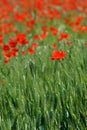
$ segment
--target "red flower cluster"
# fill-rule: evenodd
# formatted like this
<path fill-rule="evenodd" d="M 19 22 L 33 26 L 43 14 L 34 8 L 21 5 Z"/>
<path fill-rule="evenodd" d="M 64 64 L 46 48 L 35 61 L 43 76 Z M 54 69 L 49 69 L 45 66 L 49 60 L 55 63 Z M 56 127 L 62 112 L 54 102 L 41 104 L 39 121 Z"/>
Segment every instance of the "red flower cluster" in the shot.
<path fill-rule="evenodd" d="M 58 45 L 57 40 L 59 41 L 64 40 L 65 43 L 70 46 L 72 44 L 71 39 L 70 39 L 72 35 L 71 36 L 68 32 L 69 29 L 75 33 L 86 34 L 87 30 L 87 26 L 85 21 L 87 20 L 87 0 L 82 1 L 76 0 L 46 0 L 17 0 L 2 0 L 0 3 L 0 46 L 1 52 L 3 56 L 5 59 L 5 63 L 8 64 L 10 59 L 13 57 L 18 56 L 19 52 L 24 56 L 28 53 L 28 54 L 32 54 L 36 53 L 36 48 L 41 44 L 46 45 L 48 41 L 51 43 L 51 46 L 49 45 L 51 49 L 57 49 L 58 46 L 59 48 L 59 43 Z M 51 60 L 57 60 L 64 59 L 66 55 L 66 53 L 67 52 L 54 50 L 51 57 Z M 10 36 L 10 41 L 8 38 L 8 36 Z M 87 44 L 85 41 L 85 45 L 87 46 Z M 7 44 L 8 39 L 9 40 L 9 42 Z M 63 25 L 65 26 L 63 28 L 62 24 Z M 13 36 L 15 37 L 11 37 L 11 36 Z M 75 13 L 72 12 L 77 12 Z M 52 38 L 52 43 L 51 41 Z"/>
<path fill-rule="evenodd" d="M 62 59 L 63 60 L 66 55 L 66 52 L 60 51 L 54 50 L 56 51 L 53 51 L 51 58 L 51 60 L 58 60 Z"/>
<path fill-rule="evenodd" d="M 26 35 L 24 34 L 18 34 L 17 37 L 17 41 L 18 43 L 19 41 L 20 45 L 24 45 L 28 44 L 28 40 L 26 40 Z"/>

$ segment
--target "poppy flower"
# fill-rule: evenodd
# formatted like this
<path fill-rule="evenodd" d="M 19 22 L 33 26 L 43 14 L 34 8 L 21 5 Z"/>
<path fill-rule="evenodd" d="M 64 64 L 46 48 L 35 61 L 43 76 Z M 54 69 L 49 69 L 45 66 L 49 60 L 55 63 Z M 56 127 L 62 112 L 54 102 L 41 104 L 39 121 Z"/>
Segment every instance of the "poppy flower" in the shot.
<path fill-rule="evenodd" d="M 25 56 L 26 55 L 26 51 L 22 51 L 22 55 Z"/>
<path fill-rule="evenodd" d="M 33 19 L 31 20 L 30 21 L 30 25 L 33 26 L 34 26 L 35 22 L 35 20 Z"/>
<path fill-rule="evenodd" d="M 25 19 L 25 18 L 24 14 L 17 14 L 19 13 L 15 14 L 15 20 L 19 22 L 23 22 Z"/>
<path fill-rule="evenodd" d="M 18 34 L 17 37 L 17 41 L 20 42 L 22 42 L 20 41 L 26 39 L 26 35 L 24 34 Z"/>
<path fill-rule="evenodd" d="M 40 40 L 40 36 L 36 34 L 35 36 L 34 34 L 34 40 Z"/>
<path fill-rule="evenodd" d="M 12 48 L 11 50 L 18 53 L 19 49 L 17 48 Z"/>
<path fill-rule="evenodd" d="M 62 51 L 58 51 L 56 50 L 54 51 L 53 52 L 51 58 L 51 60 L 58 60 L 62 59 L 63 60 L 66 55 L 66 52 Z"/>
<path fill-rule="evenodd" d="M 68 39 L 70 37 L 69 34 L 65 33 L 61 33 L 59 39 L 58 37 L 58 41 L 65 40 L 63 39 Z"/>
<path fill-rule="evenodd" d="M 44 33 L 40 35 L 40 39 L 42 40 L 46 38 L 48 35 L 48 33 Z"/>
<path fill-rule="evenodd" d="M 17 41 L 11 40 L 10 39 L 9 46 L 12 48 L 16 47 L 17 43 Z"/>
<path fill-rule="evenodd" d="M 39 46 L 39 44 L 37 43 L 32 43 L 31 46 L 33 48 L 35 48 Z"/>
<path fill-rule="evenodd" d="M 50 31 L 51 31 L 53 36 L 56 36 L 58 34 L 59 30 L 53 26 L 50 27 Z"/>
<path fill-rule="evenodd" d="M 58 45 L 55 43 L 53 43 L 52 46 L 53 48 L 57 48 Z"/>
<path fill-rule="evenodd" d="M 11 52 L 11 56 L 14 57 L 18 55 L 18 52 L 13 50 Z"/>
<path fill-rule="evenodd" d="M 4 56 L 6 60 L 10 60 L 13 55 L 10 51 L 9 53 L 5 54 L 4 55 Z"/>
<path fill-rule="evenodd" d="M 31 48 L 29 48 L 28 51 L 29 54 L 34 54 L 35 52 L 35 50 Z"/>
<path fill-rule="evenodd" d="M 2 49 L 4 52 L 8 52 L 10 49 L 11 48 L 7 45 L 4 45 L 3 44 Z"/>
<path fill-rule="evenodd" d="M 9 60 L 5 59 L 4 62 L 6 64 L 10 63 L 9 62 Z"/>
<path fill-rule="evenodd" d="M 65 33 L 62 33 L 60 34 L 62 39 L 66 39 L 69 38 L 69 34 Z"/>
<path fill-rule="evenodd" d="M 46 27 L 48 26 L 43 26 L 42 29 L 44 33 L 46 33 L 48 28 Z"/>
<path fill-rule="evenodd" d="M 28 44 L 28 40 L 26 39 L 26 35 L 24 34 L 18 34 L 16 39 L 18 43 L 19 42 L 21 45 L 25 45 Z"/>

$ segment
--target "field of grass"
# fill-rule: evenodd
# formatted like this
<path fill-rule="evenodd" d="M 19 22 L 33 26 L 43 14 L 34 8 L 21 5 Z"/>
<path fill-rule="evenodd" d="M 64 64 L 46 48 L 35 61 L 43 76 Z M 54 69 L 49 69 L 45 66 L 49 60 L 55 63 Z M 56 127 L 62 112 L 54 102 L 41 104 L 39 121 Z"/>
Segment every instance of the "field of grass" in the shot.
<path fill-rule="evenodd" d="M 34 16 L 35 12 L 32 15 L 36 21 L 32 21 L 29 25 L 31 30 L 27 30 L 27 26 L 24 26 L 27 21 L 16 19 L 15 21 L 10 15 L 10 20 L 7 20 L 4 15 L 1 24 L 7 24 L 9 30 L 8 23 L 12 23 L 12 19 L 14 22 L 14 26 L 17 30 L 14 32 L 12 29 L 11 32 L 5 32 L 6 30 L 0 31 L 0 130 L 87 130 L 87 44 L 86 40 L 87 36 L 86 23 L 87 18 L 84 18 L 82 22 L 76 25 L 74 29 L 79 28 L 74 33 L 72 27 L 65 23 L 65 19 L 70 15 L 70 20 L 74 15 L 75 18 L 85 16 L 85 12 L 81 12 L 81 15 L 75 8 L 75 14 L 72 10 L 69 14 L 69 11 L 65 12 L 65 15 L 60 12 L 61 16 L 61 19 L 55 19 L 49 20 L 49 18 L 37 15 L 38 13 Z M 63 57 L 53 56 L 54 51 L 65 52 L 66 55 Z M 41 28 L 46 26 L 44 34 Z M 22 3 L 21 0 L 17 4 Z M 63 36 L 64 33 L 68 36 Z M 13 51 L 14 48 L 18 51 Z M 3 9 L 7 7 L 2 6 Z M 36 45 L 33 48 L 32 45 Z M 0 2 L 0 7 L 2 4 Z M 12 11 L 11 15 L 14 13 Z M 56 35 L 56 30 L 58 32 Z M 2 43 L 1 40 L 1 36 L 2 37 Z"/>

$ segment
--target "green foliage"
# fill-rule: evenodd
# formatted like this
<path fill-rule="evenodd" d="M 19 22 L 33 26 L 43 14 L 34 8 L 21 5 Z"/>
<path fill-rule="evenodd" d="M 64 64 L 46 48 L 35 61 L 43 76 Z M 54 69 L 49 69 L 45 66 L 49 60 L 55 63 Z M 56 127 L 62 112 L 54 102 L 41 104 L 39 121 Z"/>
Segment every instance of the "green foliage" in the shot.
<path fill-rule="evenodd" d="M 0 82 L 0 130 L 86 130 L 87 124 L 87 89 L 87 59 L 86 55 L 87 49 L 81 42 L 77 40 L 78 41 L 73 41 L 73 45 L 69 47 L 64 45 L 65 44 L 59 45 L 60 49 L 64 48 L 67 52 L 67 56 L 64 60 L 56 61 L 50 61 L 50 51 L 51 50 L 47 51 L 48 49 L 47 45 L 46 47 L 41 46 L 38 50 L 36 54 L 32 55 L 33 56 L 26 55 L 26 57 L 19 56 L 11 60 L 10 64 L 6 65 L 2 63 L 0 63 L 0 81 L 4 81 L 6 83 L 2 84 Z"/>

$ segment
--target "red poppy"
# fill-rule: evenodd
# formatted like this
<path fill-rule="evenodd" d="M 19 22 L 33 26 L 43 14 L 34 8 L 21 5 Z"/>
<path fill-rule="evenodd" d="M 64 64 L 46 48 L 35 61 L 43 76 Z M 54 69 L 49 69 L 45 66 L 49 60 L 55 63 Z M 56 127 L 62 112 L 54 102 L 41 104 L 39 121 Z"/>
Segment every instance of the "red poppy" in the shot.
<path fill-rule="evenodd" d="M 20 14 L 16 13 L 14 17 L 15 17 L 15 20 L 19 22 L 23 22 L 25 18 L 25 15 L 24 14 Z"/>
<path fill-rule="evenodd" d="M 14 57 L 18 55 L 18 51 L 12 50 L 11 53 L 12 57 Z"/>
<path fill-rule="evenodd" d="M 54 36 L 56 36 L 59 30 L 53 26 L 52 27 L 51 25 L 50 30 Z"/>
<path fill-rule="evenodd" d="M 5 54 L 4 55 L 4 56 L 6 60 L 10 60 L 13 55 L 10 51 L 9 53 Z"/>
<path fill-rule="evenodd" d="M 10 39 L 9 46 L 13 48 L 16 47 L 17 43 L 17 41 L 11 40 Z"/>
<path fill-rule="evenodd" d="M 40 36 L 36 34 L 35 36 L 34 34 L 34 40 L 40 40 Z"/>
<path fill-rule="evenodd" d="M 35 22 L 33 19 L 31 20 L 30 21 L 30 26 L 34 26 Z"/>
<path fill-rule="evenodd" d="M 39 44 L 37 43 L 32 43 L 31 46 L 31 48 L 35 48 L 39 46 Z"/>
<path fill-rule="evenodd" d="M 48 35 L 48 33 L 44 33 L 40 35 L 40 39 L 42 40 L 46 38 Z"/>
<path fill-rule="evenodd" d="M 35 50 L 31 48 L 28 49 L 29 54 L 34 54 L 35 52 Z"/>
<path fill-rule="evenodd" d="M 24 34 L 18 34 L 17 37 L 17 41 L 20 42 L 22 42 L 20 41 L 26 39 L 26 35 Z"/>
<path fill-rule="evenodd" d="M 15 52 L 18 52 L 20 50 L 17 48 L 12 48 L 11 50 Z"/>
<path fill-rule="evenodd" d="M 58 37 L 58 41 L 65 40 L 63 39 L 68 39 L 69 38 L 69 34 L 65 33 L 61 33 L 59 39 Z"/>
<path fill-rule="evenodd" d="M 21 45 L 25 45 L 28 44 L 28 40 L 26 39 L 26 35 L 24 34 L 18 34 L 16 40 L 17 38 L 17 43 L 18 41 Z"/>
<path fill-rule="evenodd" d="M 53 52 L 51 58 L 51 60 L 58 60 L 62 59 L 63 60 L 66 55 L 66 52 L 62 51 L 58 51 L 56 50 L 54 51 Z"/>
<path fill-rule="evenodd" d="M 9 60 L 5 59 L 4 62 L 6 64 L 10 63 L 9 62 Z"/>
<path fill-rule="evenodd" d="M 47 26 L 43 26 L 42 29 L 44 33 L 46 33 L 48 29 Z"/>
<path fill-rule="evenodd" d="M 66 39 L 69 38 L 69 34 L 65 33 L 61 33 L 61 37 L 62 39 Z"/>
<path fill-rule="evenodd" d="M 11 48 L 7 45 L 4 45 L 3 44 L 2 49 L 4 52 L 8 52 L 10 49 Z"/>
<path fill-rule="evenodd" d="M 53 48 L 57 48 L 58 45 L 55 43 L 53 44 L 52 45 Z"/>
<path fill-rule="evenodd" d="M 26 51 L 22 51 L 22 55 L 25 56 L 26 55 Z"/>

